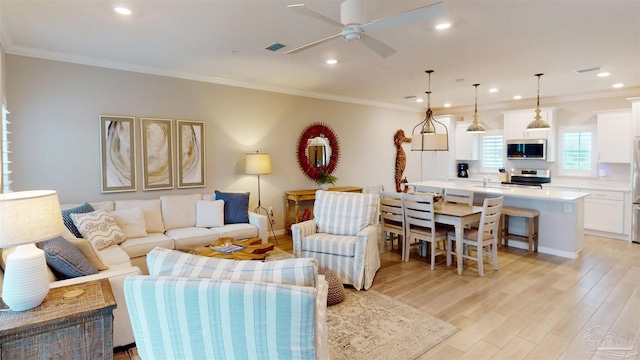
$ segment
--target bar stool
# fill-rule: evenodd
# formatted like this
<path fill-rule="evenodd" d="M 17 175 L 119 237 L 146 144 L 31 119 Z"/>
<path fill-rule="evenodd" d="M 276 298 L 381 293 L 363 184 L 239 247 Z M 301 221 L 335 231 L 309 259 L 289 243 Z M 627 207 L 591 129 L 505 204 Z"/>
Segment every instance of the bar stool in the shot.
<path fill-rule="evenodd" d="M 529 209 L 505 206 L 502 206 L 502 220 L 499 233 L 501 238 L 500 242 L 501 246 L 504 239 L 504 245 L 508 247 L 508 240 L 514 240 L 528 242 L 528 253 L 532 255 L 532 251 L 538 252 L 538 238 L 539 216 L 539 211 L 534 209 Z M 512 217 L 527 218 L 527 236 L 512 234 L 509 231 L 509 218 Z"/>

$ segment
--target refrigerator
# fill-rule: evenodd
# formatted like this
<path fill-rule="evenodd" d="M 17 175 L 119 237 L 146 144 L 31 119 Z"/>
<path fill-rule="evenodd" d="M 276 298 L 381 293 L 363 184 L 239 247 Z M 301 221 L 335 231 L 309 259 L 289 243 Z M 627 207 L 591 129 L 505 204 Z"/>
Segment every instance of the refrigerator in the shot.
<path fill-rule="evenodd" d="M 632 207 L 631 240 L 635 243 L 640 244 L 640 137 L 636 137 L 633 144 L 632 174 L 631 185 Z"/>

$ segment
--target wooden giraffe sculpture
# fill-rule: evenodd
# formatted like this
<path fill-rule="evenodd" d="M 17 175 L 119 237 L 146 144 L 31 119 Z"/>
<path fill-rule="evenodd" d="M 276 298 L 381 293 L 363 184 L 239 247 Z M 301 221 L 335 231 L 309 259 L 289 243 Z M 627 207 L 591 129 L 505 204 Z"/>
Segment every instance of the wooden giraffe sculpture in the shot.
<path fill-rule="evenodd" d="M 400 129 L 395 133 L 394 138 L 394 142 L 397 152 L 396 156 L 395 173 L 395 177 L 396 191 L 399 192 L 401 191 L 401 182 L 407 182 L 407 180 L 402 178 L 402 175 L 405 169 L 406 165 L 406 155 L 402 147 L 402 143 L 411 143 L 411 138 L 406 138 L 404 131 Z"/>

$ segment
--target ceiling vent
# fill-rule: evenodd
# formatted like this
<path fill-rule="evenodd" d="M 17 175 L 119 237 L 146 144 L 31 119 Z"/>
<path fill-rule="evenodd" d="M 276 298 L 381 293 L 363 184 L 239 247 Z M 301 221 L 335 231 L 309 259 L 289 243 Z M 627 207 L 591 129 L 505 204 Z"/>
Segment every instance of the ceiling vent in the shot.
<path fill-rule="evenodd" d="M 279 43 L 275 43 L 265 48 L 266 49 L 274 52 L 279 50 L 285 47 L 285 45 Z"/>
<path fill-rule="evenodd" d="M 577 73 L 583 73 L 587 72 L 596 71 L 602 69 L 599 67 L 591 67 L 589 68 L 578 69 L 574 71 Z"/>

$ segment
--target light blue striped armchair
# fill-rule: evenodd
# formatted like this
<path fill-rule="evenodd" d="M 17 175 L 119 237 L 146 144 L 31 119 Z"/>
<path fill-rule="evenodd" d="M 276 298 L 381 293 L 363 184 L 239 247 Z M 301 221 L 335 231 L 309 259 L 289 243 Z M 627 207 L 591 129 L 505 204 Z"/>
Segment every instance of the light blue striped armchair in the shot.
<path fill-rule="evenodd" d="M 380 260 L 377 231 L 379 200 L 378 194 L 366 194 L 317 190 L 314 205 L 314 219 L 299 223 L 291 226 L 294 250 L 294 256 L 301 258 L 311 257 L 318 260 L 319 265 L 333 271 L 343 283 L 352 285 L 357 290 L 371 288 L 375 274 L 380 267 Z"/>
<path fill-rule="evenodd" d="M 131 276 L 125 280 L 124 291 L 138 351 L 142 359 L 328 359 L 326 324 L 326 306 L 328 287 L 323 275 L 318 275 L 318 265 L 314 259 L 291 259 L 269 262 L 228 260 L 202 257 L 166 249 L 156 248 L 146 256 L 151 276 Z"/>

